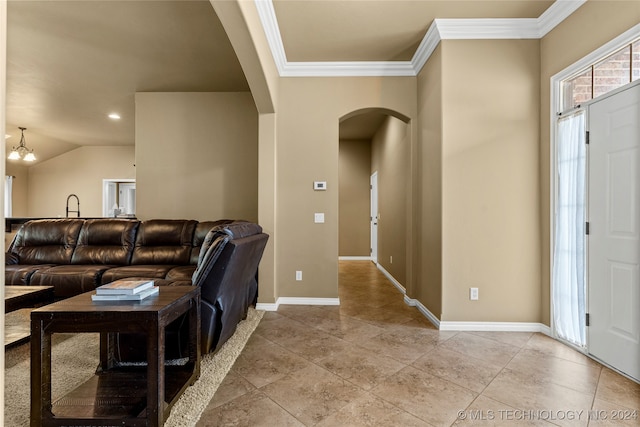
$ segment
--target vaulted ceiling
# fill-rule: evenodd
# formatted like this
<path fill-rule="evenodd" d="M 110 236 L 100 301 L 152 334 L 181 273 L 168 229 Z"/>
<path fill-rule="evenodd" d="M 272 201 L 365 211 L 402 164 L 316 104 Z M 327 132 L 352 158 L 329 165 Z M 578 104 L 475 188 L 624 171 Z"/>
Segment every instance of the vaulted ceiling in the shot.
<path fill-rule="evenodd" d="M 41 161 L 82 145 L 134 145 L 134 96 L 136 92 L 209 91 L 249 91 L 248 85 L 225 32 L 208 0 L 78 1 L 34 1 L 8 0 L 7 89 L 7 150 L 19 142 L 19 126 L 26 127 L 25 137 L 30 148 L 34 148 Z M 287 61 L 298 62 L 347 61 L 407 61 L 411 59 L 434 20 L 444 18 L 539 18 L 554 2 L 546 0 L 485 1 L 481 0 L 449 1 L 413 0 L 273 0 L 272 5 Z M 121 115 L 121 120 L 112 121 L 106 116 L 114 111 Z"/>

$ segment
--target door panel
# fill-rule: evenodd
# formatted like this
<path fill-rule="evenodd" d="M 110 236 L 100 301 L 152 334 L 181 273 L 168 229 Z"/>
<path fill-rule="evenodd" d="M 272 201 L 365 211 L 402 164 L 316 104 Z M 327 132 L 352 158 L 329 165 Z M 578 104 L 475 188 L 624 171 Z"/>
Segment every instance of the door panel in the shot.
<path fill-rule="evenodd" d="M 590 150 L 589 157 L 589 262 L 588 279 L 590 324 L 588 330 L 588 346 L 590 354 L 636 379 L 640 379 L 640 191 L 638 167 L 640 163 L 640 85 L 631 88 L 589 105 Z"/>

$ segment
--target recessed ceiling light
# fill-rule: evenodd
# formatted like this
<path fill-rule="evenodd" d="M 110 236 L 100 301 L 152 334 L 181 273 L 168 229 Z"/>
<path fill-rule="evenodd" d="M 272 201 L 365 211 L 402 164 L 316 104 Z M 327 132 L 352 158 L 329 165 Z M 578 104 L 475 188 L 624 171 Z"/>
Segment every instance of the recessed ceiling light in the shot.
<path fill-rule="evenodd" d="M 121 118 L 119 114 L 115 113 L 112 113 L 108 115 L 109 118 L 115 120 L 117 120 Z"/>
<path fill-rule="evenodd" d="M 7 134 L 5 134 L 5 139 L 7 139 L 11 137 L 11 135 Z"/>

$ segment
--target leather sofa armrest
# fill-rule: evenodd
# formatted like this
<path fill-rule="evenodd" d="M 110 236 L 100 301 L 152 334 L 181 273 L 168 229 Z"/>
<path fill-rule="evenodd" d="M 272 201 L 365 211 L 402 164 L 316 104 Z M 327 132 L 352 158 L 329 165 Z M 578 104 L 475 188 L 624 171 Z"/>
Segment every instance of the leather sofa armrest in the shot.
<path fill-rule="evenodd" d="M 12 253 L 8 252 L 6 252 L 5 255 L 5 265 L 14 265 L 19 264 L 19 260 L 20 261 L 18 256 Z"/>

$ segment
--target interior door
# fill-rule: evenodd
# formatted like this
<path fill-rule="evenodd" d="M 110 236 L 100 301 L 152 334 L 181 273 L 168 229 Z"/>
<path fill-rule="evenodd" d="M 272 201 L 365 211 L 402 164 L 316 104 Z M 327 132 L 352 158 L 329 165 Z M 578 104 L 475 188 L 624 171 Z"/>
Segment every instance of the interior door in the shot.
<path fill-rule="evenodd" d="M 377 172 L 375 172 L 371 175 L 370 182 L 370 188 L 371 196 L 370 194 L 371 208 L 370 218 L 371 238 L 371 258 L 373 262 L 377 263 L 378 229 L 378 197 L 377 176 Z"/>
<path fill-rule="evenodd" d="M 589 105 L 589 128 L 590 132 L 589 155 L 589 234 L 588 239 L 589 251 L 588 286 L 589 304 L 588 351 L 595 357 L 636 379 L 640 379 L 640 178 L 638 171 L 640 163 L 640 84 Z"/>

